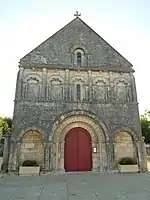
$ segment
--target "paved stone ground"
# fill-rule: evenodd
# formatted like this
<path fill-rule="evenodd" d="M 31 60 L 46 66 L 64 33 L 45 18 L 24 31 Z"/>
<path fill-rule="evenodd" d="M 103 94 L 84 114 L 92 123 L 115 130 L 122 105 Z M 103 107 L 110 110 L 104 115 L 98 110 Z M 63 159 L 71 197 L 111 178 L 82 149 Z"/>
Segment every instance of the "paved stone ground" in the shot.
<path fill-rule="evenodd" d="M 0 200 L 127 200 L 150 200 L 150 173 L 148 172 L 143 174 L 119 174 L 97 173 L 76 173 L 53 175 L 43 175 L 35 177 L 31 177 L 9 176 L 7 175 L 0 179 Z"/>

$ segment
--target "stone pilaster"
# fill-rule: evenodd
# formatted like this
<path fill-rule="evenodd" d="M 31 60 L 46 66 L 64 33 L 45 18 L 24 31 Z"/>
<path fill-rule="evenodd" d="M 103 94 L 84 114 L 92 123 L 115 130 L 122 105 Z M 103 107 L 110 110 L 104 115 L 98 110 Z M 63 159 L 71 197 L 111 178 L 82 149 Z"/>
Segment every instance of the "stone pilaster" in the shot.
<path fill-rule="evenodd" d="M 98 143 L 99 147 L 99 170 L 102 171 L 103 171 L 103 156 L 104 152 L 103 148 L 105 148 L 105 147 L 102 142 L 100 142 Z"/>
<path fill-rule="evenodd" d="M 92 101 L 93 96 L 92 93 L 92 81 L 91 83 L 92 78 L 92 74 L 91 70 L 88 70 L 88 78 L 89 92 L 89 101 Z"/>
<path fill-rule="evenodd" d="M 100 156 L 100 161 L 101 159 L 100 163 L 102 164 L 100 167 L 100 171 L 106 171 L 107 167 L 107 153 L 106 142 L 101 142 Z"/>
<path fill-rule="evenodd" d="M 42 97 L 42 100 L 48 100 L 47 89 L 47 69 L 45 68 L 43 68 L 43 70 L 42 77 L 43 75 L 42 82 L 43 82 L 41 86 L 40 85 L 41 89 L 40 92 L 42 93 L 40 95 L 38 95 Z"/>
<path fill-rule="evenodd" d="M 69 87 L 69 81 L 68 83 L 69 77 L 69 71 L 67 68 L 65 71 L 65 77 L 64 84 L 63 97 L 64 100 L 69 100 L 70 96 Z"/>
<path fill-rule="evenodd" d="M 10 147 L 9 160 L 8 171 L 16 171 L 17 169 L 17 155 L 18 157 L 17 153 L 18 149 L 17 148 L 17 142 L 15 140 L 11 139 L 10 143 Z"/>
<path fill-rule="evenodd" d="M 56 168 L 54 169 L 58 170 L 59 166 L 58 167 L 59 162 L 58 164 L 59 156 L 59 142 L 56 142 L 56 157 L 55 164 Z"/>
<path fill-rule="evenodd" d="M 8 170 L 9 157 L 10 147 L 10 139 L 11 135 L 9 134 L 7 134 L 5 138 L 4 145 L 3 161 L 3 170 L 6 171 Z"/>
<path fill-rule="evenodd" d="M 132 94 L 132 100 L 133 102 L 137 102 L 137 93 L 136 88 L 135 79 L 133 73 L 130 73 L 131 86 Z"/>
<path fill-rule="evenodd" d="M 22 93 L 23 91 L 22 90 L 23 86 L 22 88 L 23 83 L 22 83 L 24 72 L 24 68 L 22 67 L 21 66 L 18 72 L 17 78 L 16 91 L 15 99 L 18 100 L 20 100 L 22 97 Z"/>
<path fill-rule="evenodd" d="M 44 164 L 44 169 L 45 171 L 49 171 L 50 169 L 50 143 L 48 142 L 46 143 L 45 141 L 44 146 L 45 149 L 44 150 L 45 155 L 44 156 L 45 159 Z"/>
<path fill-rule="evenodd" d="M 13 141 L 11 139 L 10 144 L 10 149 L 9 158 L 8 171 L 12 171 L 13 169 L 13 158 L 14 150 L 14 146 L 15 146 Z"/>
<path fill-rule="evenodd" d="M 15 161 L 16 159 L 16 170 L 18 171 L 20 164 L 21 166 L 20 159 L 20 153 L 21 145 L 20 141 L 17 142 L 16 153 L 14 159 Z"/>
<path fill-rule="evenodd" d="M 64 166 L 64 153 L 65 141 L 60 141 L 59 144 L 58 158 L 59 165 L 59 169 L 57 169 L 61 172 L 64 172 L 65 171 Z"/>
<path fill-rule="evenodd" d="M 147 171 L 147 157 L 146 150 L 144 142 L 144 141 L 143 137 L 137 144 L 138 150 L 139 164 L 141 172 L 143 172 Z"/>
<path fill-rule="evenodd" d="M 115 100 L 115 94 L 113 82 L 114 77 L 113 76 L 113 72 L 109 71 L 109 86 L 110 84 L 109 88 L 110 86 L 109 90 L 109 94 L 108 97 L 109 95 L 109 100 Z"/>
<path fill-rule="evenodd" d="M 50 145 L 49 151 L 50 153 L 50 170 L 53 170 L 54 171 L 56 167 L 55 164 L 56 166 L 55 158 L 56 160 L 56 147 L 55 142 L 50 141 L 49 145 Z"/>
<path fill-rule="evenodd" d="M 115 155 L 114 148 L 115 144 L 113 142 L 109 141 L 107 145 L 108 153 L 107 152 L 108 162 L 108 170 L 114 170 L 115 168 Z"/>

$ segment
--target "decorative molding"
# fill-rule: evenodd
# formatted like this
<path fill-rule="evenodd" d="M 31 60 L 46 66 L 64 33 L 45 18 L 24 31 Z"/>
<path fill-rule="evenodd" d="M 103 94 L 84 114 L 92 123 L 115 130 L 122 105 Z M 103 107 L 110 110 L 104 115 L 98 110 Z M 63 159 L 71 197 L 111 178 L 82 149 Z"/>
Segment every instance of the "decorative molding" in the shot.
<path fill-rule="evenodd" d="M 29 77 L 29 79 L 27 79 L 27 82 L 34 81 L 40 82 L 38 78 L 37 80 L 37 77 Z"/>
<path fill-rule="evenodd" d="M 130 85 L 128 80 L 123 77 L 117 77 L 119 78 L 115 78 L 113 81 L 114 84 L 123 83 L 129 85 Z"/>
<path fill-rule="evenodd" d="M 36 73 L 30 73 L 26 75 L 25 75 L 23 79 L 23 82 L 26 82 L 31 79 L 34 80 L 35 79 L 39 81 L 37 82 L 42 82 L 42 79 L 40 75 Z"/>
<path fill-rule="evenodd" d="M 49 78 L 48 79 L 48 83 L 55 81 L 57 81 L 61 83 L 62 85 L 64 82 L 64 81 L 62 77 L 57 75 L 55 75 Z"/>
<path fill-rule="evenodd" d="M 103 83 L 104 85 L 108 85 L 109 82 L 108 79 L 101 76 L 97 77 L 93 77 L 93 84 L 95 85 L 99 83 Z"/>
<path fill-rule="evenodd" d="M 140 138 L 138 134 L 131 129 L 126 127 L 121 127 L 123 128 L 116 129 L 118 130 L 114 132 L 114 139 L 119 133 L 124 132 L 128 133 L 132 138 L 134 142 L 138 142 L 136 141 L 140 140 Z"/>
<path fill-rule="evenodd" d="M 73 53 L 76 49 L 80 49 L 84 51 L 85 54 L 88 54 L 88 51 L 86 47 L 84 46 L 86 45 L 80 44 L 76 44 L 72 46 L 69 50 L 69 52 Z"/>
<path fill-rule="evenodd" d="M 20 133 L 16 140 L 18 142 L 20 142 L 22 138 L 27 132 L 34 131 L 38 132 L 41 136 L 44 142 L 46 139 L 46 135 L 43 131 L 43 130 L 35 126 L 31 126 L 33 127 L 28 127 L 20 132 Z"/>
<path fill-rule="evenodd" d="M 61 122 L 68 118 L 69 120 L 69 117 L 76 116 L 82 116 L 86 118 L 90 118 L 88 119 L 93 121 L 98 125 L 99 125 L 105 134 L 105 140 L 108 141 L 109 141 L 109 139 L 110 135 L 109 130 L 106 124 L 101 120 L 94 114 L 90 112 L 86 111 L 70 111 L 72 112 L 65 113 L 61 115 L 59 119 L 55 121 L 52 128 L 52 132 L 50 136 L 51 137 L 53 137 L 53 136 L 55 132 L 56 128 L 58 128 L 59 124 L 61 124 Z M 48 139 L 51 140 L 50 138 Z"/>
<path fill-rule="evenodd" d="M 84 78 L 82 75 L 74 75 L 76 76 L 72 78 L 70 82 L 72 83 L 77 82 L 87 83 L 86 82 L 85 76 Z"/>

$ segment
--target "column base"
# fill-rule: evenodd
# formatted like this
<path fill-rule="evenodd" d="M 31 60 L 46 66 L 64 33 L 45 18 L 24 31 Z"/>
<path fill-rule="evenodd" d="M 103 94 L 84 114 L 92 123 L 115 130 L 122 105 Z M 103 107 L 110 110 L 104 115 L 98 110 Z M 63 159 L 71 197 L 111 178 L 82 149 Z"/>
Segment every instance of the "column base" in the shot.
<path fill-rule="evenodd" d="M 94 168 L 90 171 L 95 172 L 99 172 L 100 171 L 99 168 Z"/>

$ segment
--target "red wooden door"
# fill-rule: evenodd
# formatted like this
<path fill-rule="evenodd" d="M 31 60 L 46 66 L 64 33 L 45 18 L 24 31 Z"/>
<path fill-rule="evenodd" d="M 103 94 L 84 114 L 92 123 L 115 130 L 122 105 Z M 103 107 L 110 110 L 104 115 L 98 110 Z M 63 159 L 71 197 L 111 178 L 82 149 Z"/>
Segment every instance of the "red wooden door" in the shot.
<path fill-rule="evenodd" d="M 85 129 L 78 127 L 79 128 L 74 128 L 69 131 L 65 138 L 65 158 L 64 163 L 65 167 L 65 171 L 91 171 L 92 167 L 92 148 L 91 137 L 87 131 Z"/>

